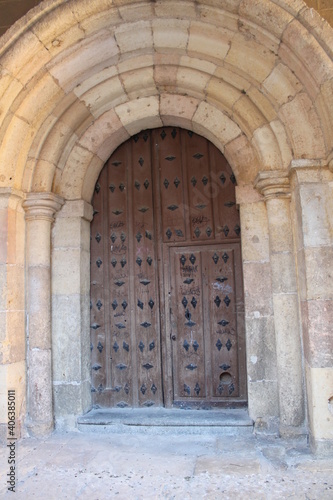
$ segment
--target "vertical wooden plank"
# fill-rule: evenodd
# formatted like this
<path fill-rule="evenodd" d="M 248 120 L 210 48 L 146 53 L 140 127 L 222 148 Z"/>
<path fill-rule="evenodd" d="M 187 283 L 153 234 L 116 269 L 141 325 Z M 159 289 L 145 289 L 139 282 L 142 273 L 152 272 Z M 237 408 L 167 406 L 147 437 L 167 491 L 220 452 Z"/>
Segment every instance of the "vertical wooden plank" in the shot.
<path fill-rule="evenodd" d="M 187 183 L 190 217 L 191 241 L 200 241 L 213 240 L 215 233 L 215 227 L 213 215 L 212 190 L 212 183 L 211 181 L 208 144 L 207 140 L 195 134 L 184 134 L 187 166 Z"/>
<path fill-rule="evenodd" d="M 153 183 L 152 174 L 151 132 L 145 131 L 132 138 L 132 155 L 133 175 L 132 182 L 134 245 L 134 294 L 136 345 L 134 346 L 137 358 L 138 388 L 138 396 L 139 406 L 150 406 L 162 404 L 162 390 L 160 356 L 159 313 L 159 301 L 156 276 L 157 265 L 156 258 L 156 237 L 154 226 Z"/>
<path fill-rule="evenodd" d="M 236 298 L 234 272 L 234 248 L 217 246 L 216 247 L 207 249 L 204 256 L 205 263 L 204 268 L 207 274 L 208 290 L 207 302 L 209 309 L 209 324 L 207 321 L 206 331 L 210 330 L 211 334 L 211 345 L 210 350 L 211 354 L 212 366 L 211 394 L 213 398 L 237 397 L 239 393 L 238 360 L 237 322 L 236 309 Z"/>
<path fill-rule="evenodd" d="M 238 239 L 240 236 L 240 222 L 239 211 L 236 205 L 235 190 L 236 180 L 231 168 L 223 155 L 218 151 L 216 147 L 211 144 L 209 145 L 210 155 L 212 162 L 212 181 L 214 184 L 214 192 L 218 194 L 214 198 L 214 203 L 216 207 L 216 238 L 223 240 Z"/>
<path fill-rule="evenodd" d="M 159 130 L 157 138 L 159 146 L 160 191 L 161 201 L 160 205 L 162 217 L 162 224 L 163 228 L 162 233 L 164 242 L 185 241 L 184 193 L 184 181 L 182 169 L 181 138 L 179 129 L 166 127 Z"/>

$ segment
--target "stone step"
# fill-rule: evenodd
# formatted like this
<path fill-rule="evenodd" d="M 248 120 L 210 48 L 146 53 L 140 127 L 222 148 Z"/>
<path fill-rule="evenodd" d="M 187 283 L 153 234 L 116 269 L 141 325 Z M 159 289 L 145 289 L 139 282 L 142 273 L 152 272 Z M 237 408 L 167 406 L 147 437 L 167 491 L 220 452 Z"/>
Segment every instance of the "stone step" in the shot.
<path fill-rule="evenodd" d="M 146 433 L 153 434 L 208 434 L 221 435 L 252 434 L 253 430 L 253 422 L 249 417 L 246 409 L 232 409 L 192 410 L 159 408 L 131 409 L 126 408 L 122 409 L 94 409 L 84 415 L 78 417 L 77 421 L 78 429 L 83 432 L 127 433 L 130 434 Z"/>

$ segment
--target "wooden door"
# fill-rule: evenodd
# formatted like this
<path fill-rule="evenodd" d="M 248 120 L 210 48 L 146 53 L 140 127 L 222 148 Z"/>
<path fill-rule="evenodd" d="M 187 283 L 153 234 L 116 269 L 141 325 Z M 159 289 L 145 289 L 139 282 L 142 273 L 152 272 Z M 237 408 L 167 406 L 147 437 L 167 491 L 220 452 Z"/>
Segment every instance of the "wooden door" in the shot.
<path fill-rule="evenodd" d="M 140 133 L 118 148 L 106 164 L 97 182 L 93 199 L 94 213 L 91 242 L 91 316 L 92 388 L 95 404 L 108 407 L 143 406 L 232 406 L 246 402 L 245 352 L 239 215 L 235 202 L 235 178 L 223 155 L 207 140 L 191 132 L 168 127 Z"/>

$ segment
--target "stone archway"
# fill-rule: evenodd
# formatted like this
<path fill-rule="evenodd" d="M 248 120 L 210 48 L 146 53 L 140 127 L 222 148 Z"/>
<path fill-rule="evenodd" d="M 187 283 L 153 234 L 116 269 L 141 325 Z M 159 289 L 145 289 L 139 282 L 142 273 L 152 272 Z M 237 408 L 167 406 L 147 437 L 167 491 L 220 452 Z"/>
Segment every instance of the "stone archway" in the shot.
<path fill-rule="evenodd" d="M 331 218 L 322 207 L 329 203 L 332 177 L 329 167 L 332 153 L 332 62 L 331 29 L 300 2 L 235 0 L 223 6 L 211 0 L 196 2 L 95 1 L 59 1 L 40 5 L 3 38 L 0 63 L 2 73 L 0 178 L 3 193 L 6 234 L 11 242 L 11 257 L 3 260 L 4 280 L 8 287 L 5 316 L 16 328 L 8 327 L 6 341 L 21 347 L 14 353 L 6 348 L 2 369 L 6 380 L 18 380 L 14 372 L 25 378 L 24 335 L 25 306 L 23 294 L 12 283 L 24 283 L 22 232 L 23 217 L 18 200 L 26 198 L 28 245 L 28 291 L 27 314 L 37 320 L 29 325 L 31 342 L 28 347 L 30 385 L 29 400 L 32 426 L 41 431 L 52 427 L 50 373 L 50 324 L 52 319 L 55 408 L 58 425 L 64 419 L 70 421 L 90 405 L 89 382 L 86 360 L 87 342 L 87 318 L 82 312 L 89 288 L 83 271 L 88 266 L 87 233 L 92 212 L 89 206 L 95 182 L 104 163 L 119 144 L 142 129 L 164 126 L 180 126 L 199 133 L 213 142 L 227 158 L 237 178 L 242 223 L 246 229 L 243 250 L 249 360 L 249 408 L 252 418 L 279 419 L 283 429 L 298 429 L 304 421 L 302 354 L 300 344 L 302 338 L 311 433 L 316 441 L 332 439 L 326 423 L 330 417 L 323 380 L 331 380 L 330 339 L 319 325 L 316 311 L 322 305 L 329 316 L 331 296 L 327 270 L 332 241 L 328 237 Z M 73 365 L 70 349 L 62 350 L 60 331 L 75 332 L 78 363 Z M 52 318 L 50 314 L 48 291 L 51 287 L 49 233 L 55 211 L 65 201 L 53 229 L 52 252 Z M 322 230 L 318 233 L 306 201 L 312 192 L 316 192 L 317 206 Z M 295 238 L 279 247 L 275 238 L 282 226 L 288 233 L 293 226 Z M 286 275 L 294 276 L 286 288 L 281 288 L 276 271 L 280 265 Z M 32 380 L 41 380 L 38 366 L 48 370 L 45 385 L 34 392 Z M 312 262 L 322 260 L 322 275 L 317 284 Z M 295 331 L 293 349 L 283 336 L 286 331 Z M 262 357 L 272 361 L 264 372 L 258 360 Z M 281 207 L 286 217 L 281 227 L 277 206 Z M 43 246 L 33 247 L 35 235 L 40 235 Z M 314 341 L 319 334 L 325 339 L 318 348 Z M 8 219 L 15 220 L 15 229 L 9 230 Z M 69 268 L 63 265 L 63 258 L 72 259 Z M 38 291 L 34 285 L 39 279 L 43 285 Z M 316 282 L 315 293 L 309 288 L 312 281 Z M 299 316 L 302 320 L 302 337 L 299 332 Z M 291 193 L 291 213 L 287 201 Z M 72 402 L 64 408 L 65 399 Z M 255 182 L 262 196 L 253 187 Z"/>

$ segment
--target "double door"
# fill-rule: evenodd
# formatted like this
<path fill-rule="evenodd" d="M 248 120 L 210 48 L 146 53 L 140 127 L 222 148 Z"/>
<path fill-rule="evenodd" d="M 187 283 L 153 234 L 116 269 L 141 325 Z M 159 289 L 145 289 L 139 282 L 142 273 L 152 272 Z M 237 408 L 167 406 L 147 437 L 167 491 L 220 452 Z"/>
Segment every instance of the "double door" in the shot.
<path fill-rule="evenodd" d="M 235 179 L 225 158 L 209 141 L 189 131 L 173 128 L 162 128 L 143 132 L 133 137 L 114 152 L 102 171 L 96 185 L 93 199 L 94 217 L 91 227 L 91 326 L 92 388 L 95 403 L 102 407 L 201 406 L 232 406 L 246 403 L 245 353 L 239 216 L 235 201 Z"/>

